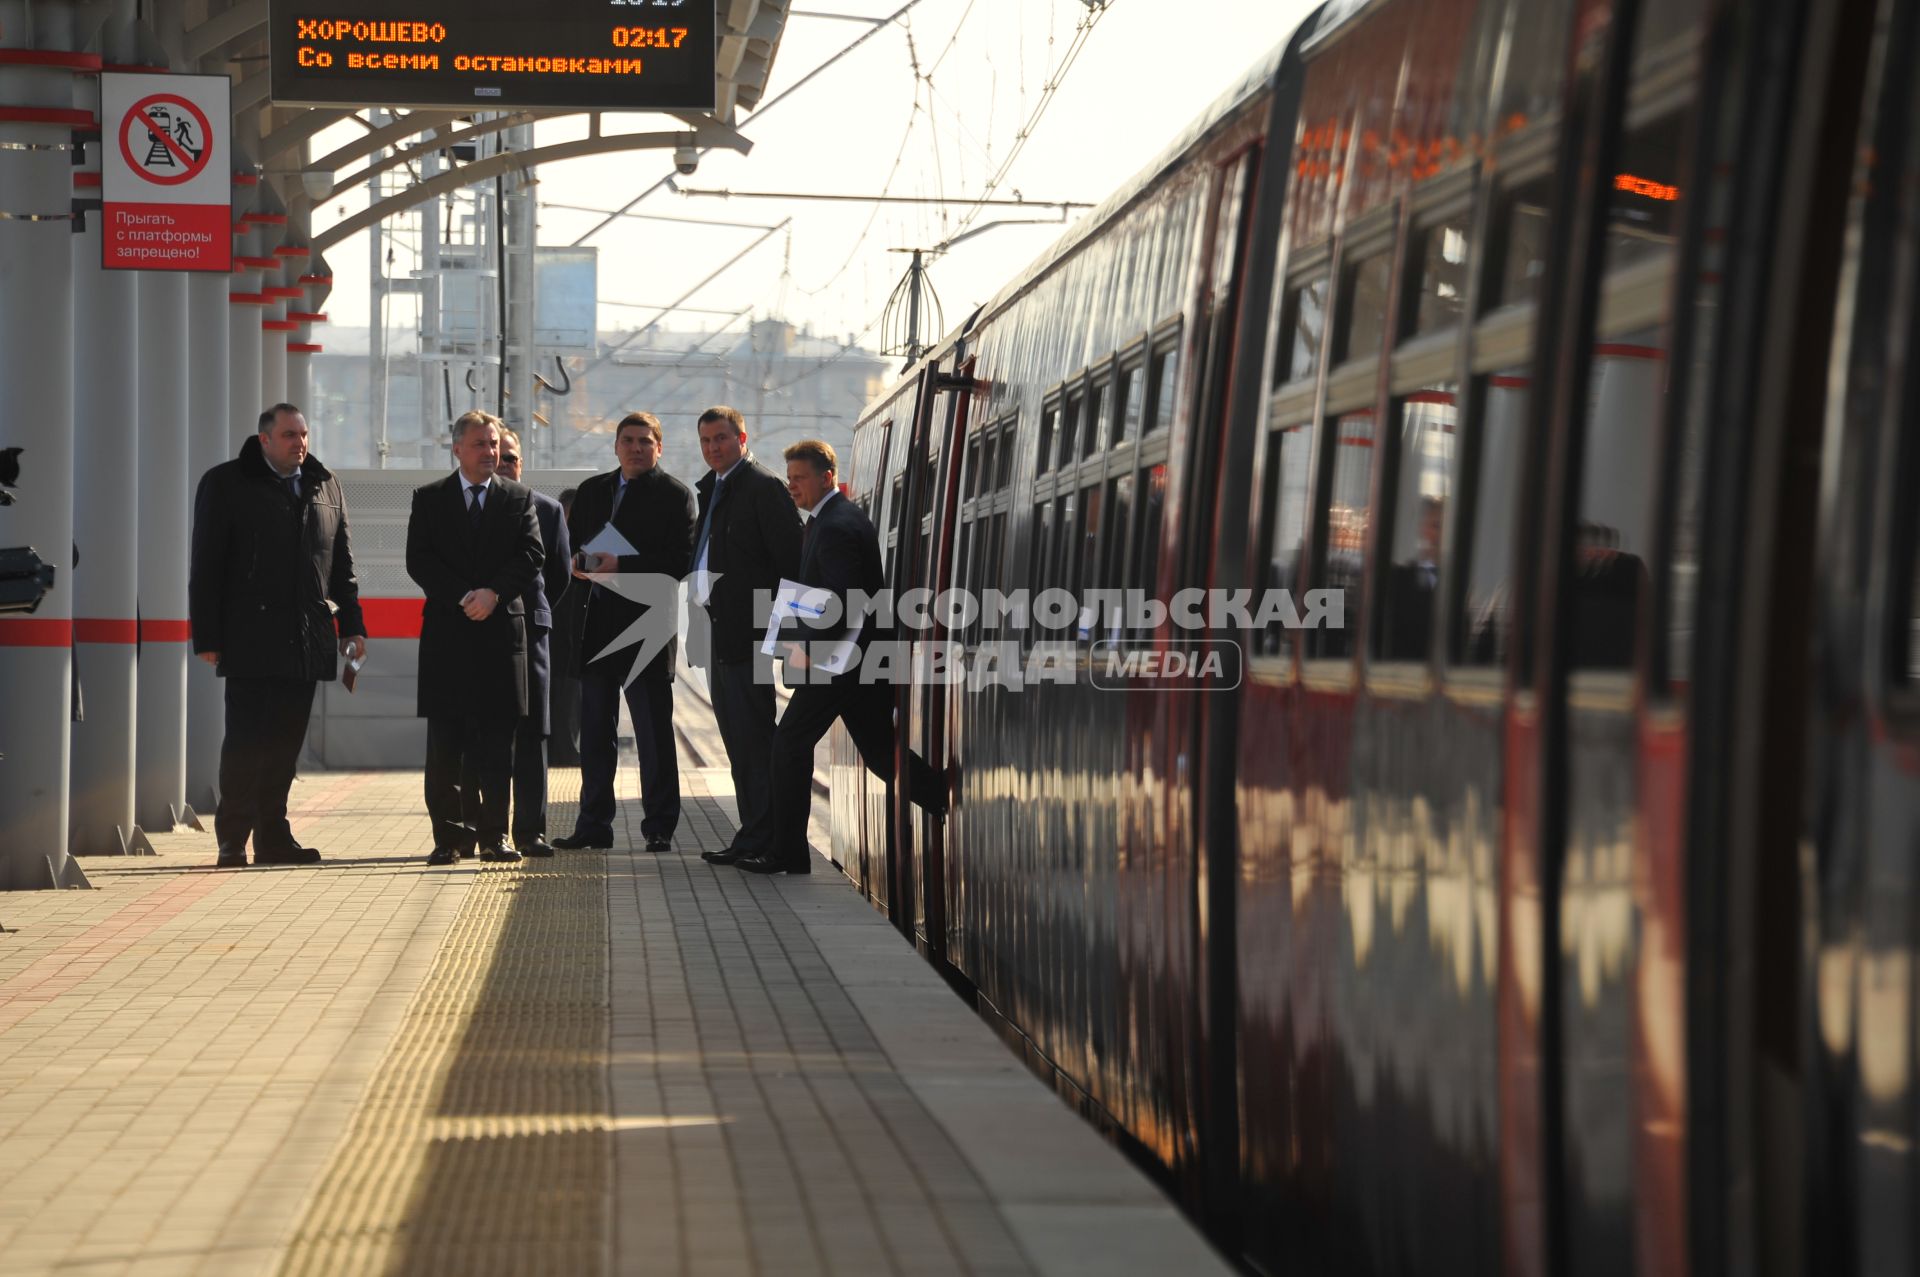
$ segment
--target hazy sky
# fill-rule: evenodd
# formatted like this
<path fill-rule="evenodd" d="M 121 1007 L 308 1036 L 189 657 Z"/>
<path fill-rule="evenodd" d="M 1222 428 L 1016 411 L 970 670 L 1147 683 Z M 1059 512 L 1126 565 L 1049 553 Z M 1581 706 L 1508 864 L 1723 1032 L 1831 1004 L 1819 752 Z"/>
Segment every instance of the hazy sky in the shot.
<path fill-rule="evenodd" d="M 711 152 L 682 186 L 705 189 L 979 197 L 1054 80 L 1058 88 L 996 196 L 1098 202 L 1154 158 L 1175 135 L 1289 34 L 1312 4 L 1293 0 L 1112 0 L 1069 67 L 1060 66 L 1091 14 L 1083 0 L 923 0 L 915 9 L 765 116 L 740 116 L 753 153 Z M 931 246 L 960 230 L 968 208 L 681 197 L 663 189 L 633 211 L 772 226 L 790 217 L 793 224 L 688 301 L 690 306 L 784 317 L 840 339 L 874 325 L 909 259 L 889 249 Z M 600 328 L 635 327 L 653 312 L 609 303 L 666 304 L 754 240 L 758 231 L 624 219 L 587 241 L 599 249 Z M 546 204 L 617 208 L 672 170 L 670 153 L 637 151 L 540 167 L 540 243 L 570 244 L 600 219 Z M 997 227 L 953 248 L 931 270 L 950 327 L 1059 237 L 1058 224 Z M 866 24 L 797 15 L 789 20 L 765 98 L 771 99 L 867 30 Z M 326 307 L 336 324 L 367 323 L 367 237 L 362 233 L 328 251 L 337 282 Z M 798 0 L 801 10 L 884 17 L 905 0 Z M 541 144 L 584 135 L 580 120 L 557 120 L 538 126 Z M 316 210 L 316 231 L 365 206 L 364 196 Z M 671 327 L 718 326 L 724 315 L 676 314 Z M 973 221 L 1049 216 L 1045 212 L 988 208 Z M 666 117 L 642 114 L 613 131 L 656 131 Z M 397 242 L 396 275 L 410 269 L 410 239 Z M 412 314 L 395 310 L 390 326 L 411 329 Z"/>

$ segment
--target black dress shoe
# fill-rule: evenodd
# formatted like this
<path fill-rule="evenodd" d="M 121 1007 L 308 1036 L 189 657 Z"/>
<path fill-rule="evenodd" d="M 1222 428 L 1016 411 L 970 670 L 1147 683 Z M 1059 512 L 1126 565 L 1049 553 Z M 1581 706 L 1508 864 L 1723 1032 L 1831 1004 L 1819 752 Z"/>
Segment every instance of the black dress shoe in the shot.
<path fill-rule="evenodd" d="M 573 835 L 553 841 L 552 845 L 559 850 L 571 850 L 594 849 L 604 850 L 611 849 L 613 843 L 611 831 L 596 833 L 577 831 Z"/>
<path fill-rule="evenodd" d="M 427 864 L 435 866 L 445 866 L 457 864 L 458 854 L 457 849 L 441 847 L 434 849 L 427 859 Z"/>
<path fill-rule="evenodd" d="M 233 869 L 247 867 L 248 861 L 244 847 L 236 850 L 221 849 L 218 854 L 215 867 L 222 869 Z"/>
<path fill-rule="evenodd" d="M 798 875 L 811 874 L 810 861 L 804 858 L 796 862 L 773 859 L 763 854 L 757 854 L 752 856 L 744 857 L 734 862 L 736 867 L 744 871 L 757 874 L 775 874 L 784 873 Z"/>
<path fill-rule="evenodd" d="M 302 847 L 296 844 L 281 848 L 261 849 L 256 846 L 254 857 L 254 865 L 299 866 L 318 864 L 322 859 L 321 854 L 317 849 Z"/>
<path fill-rule="evenodd" d="M 701 853 L 701 858 L 705 861 L 718 865 L 732 865 L 747 857 L 751 853 L 737 847 L 731 846 L 725 849 L 717 851 L 705 851 Z"/>
<path fill-rule="evenodd" d="M 544 838 L 540 837 L 530 841 L 516 843 L 516 848 L 522 856 L 532 858 L 552 858 L 555 854 L 555 847 Z"/>
<path fill-rule="evenodd" d="M 521 854 L 502 841 L 480 849 L 478 854 L 481 861 L 492 863 L 518 863 L 523 859 Z"/>
<path fill-rule="evenodd" d="M 648 852 L 657 854 L 672 851 L 672 840 L 670 836 L 662 835 L 656 835 L 647 837 L 646 848 Z"/>

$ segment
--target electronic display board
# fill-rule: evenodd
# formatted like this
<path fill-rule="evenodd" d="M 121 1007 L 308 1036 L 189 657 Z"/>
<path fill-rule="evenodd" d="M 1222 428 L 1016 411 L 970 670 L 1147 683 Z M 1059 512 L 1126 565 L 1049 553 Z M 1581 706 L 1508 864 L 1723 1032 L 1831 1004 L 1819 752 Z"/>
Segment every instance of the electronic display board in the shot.
<path fill-rule="evenodd" d="M 535 107 L 604 110 L 711 109 L 715 104 L 716 0 L 371 0 L 270 0 L 271 98 L 277 105 L 427 107 L 467 110 Z"/>

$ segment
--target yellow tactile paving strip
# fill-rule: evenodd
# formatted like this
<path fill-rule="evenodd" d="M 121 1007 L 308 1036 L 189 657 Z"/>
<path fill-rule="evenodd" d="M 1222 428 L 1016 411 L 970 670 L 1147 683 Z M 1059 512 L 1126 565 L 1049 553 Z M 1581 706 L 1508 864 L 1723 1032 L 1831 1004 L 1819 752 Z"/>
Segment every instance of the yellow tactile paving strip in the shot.
<path fill-rule="evenodd" d="M 397 1274 L 597 1274 L 607 1270 L 612 1153 L 605 1057 L 608 1039 L 606 871 L 600 856 L 566 855 L 517 870 L 495 869 L 480 874 L 307 1208 L 279 1270 L 286 1275 Z"/>

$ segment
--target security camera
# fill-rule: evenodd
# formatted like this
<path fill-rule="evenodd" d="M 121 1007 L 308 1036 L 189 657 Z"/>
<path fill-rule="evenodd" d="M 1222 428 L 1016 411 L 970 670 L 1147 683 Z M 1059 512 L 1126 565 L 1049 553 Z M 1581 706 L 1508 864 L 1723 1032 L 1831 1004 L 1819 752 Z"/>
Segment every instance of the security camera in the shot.
<path fill-rule="evenodd" d="M 333 172 L 324 170 L 307 170 L 302 173 L 301 178 L 303 187 L 307 195 L 314 201 L 321 201 L 333 191 L 335 181 Z"/>
<path fill-rule="evenodd" d="M 697 170 L 700 154 L 696 146 L 689 142 L 678 145 L 674 152 L 674 163 L 677 172 L 682 175 L 691 175 Z"/>

